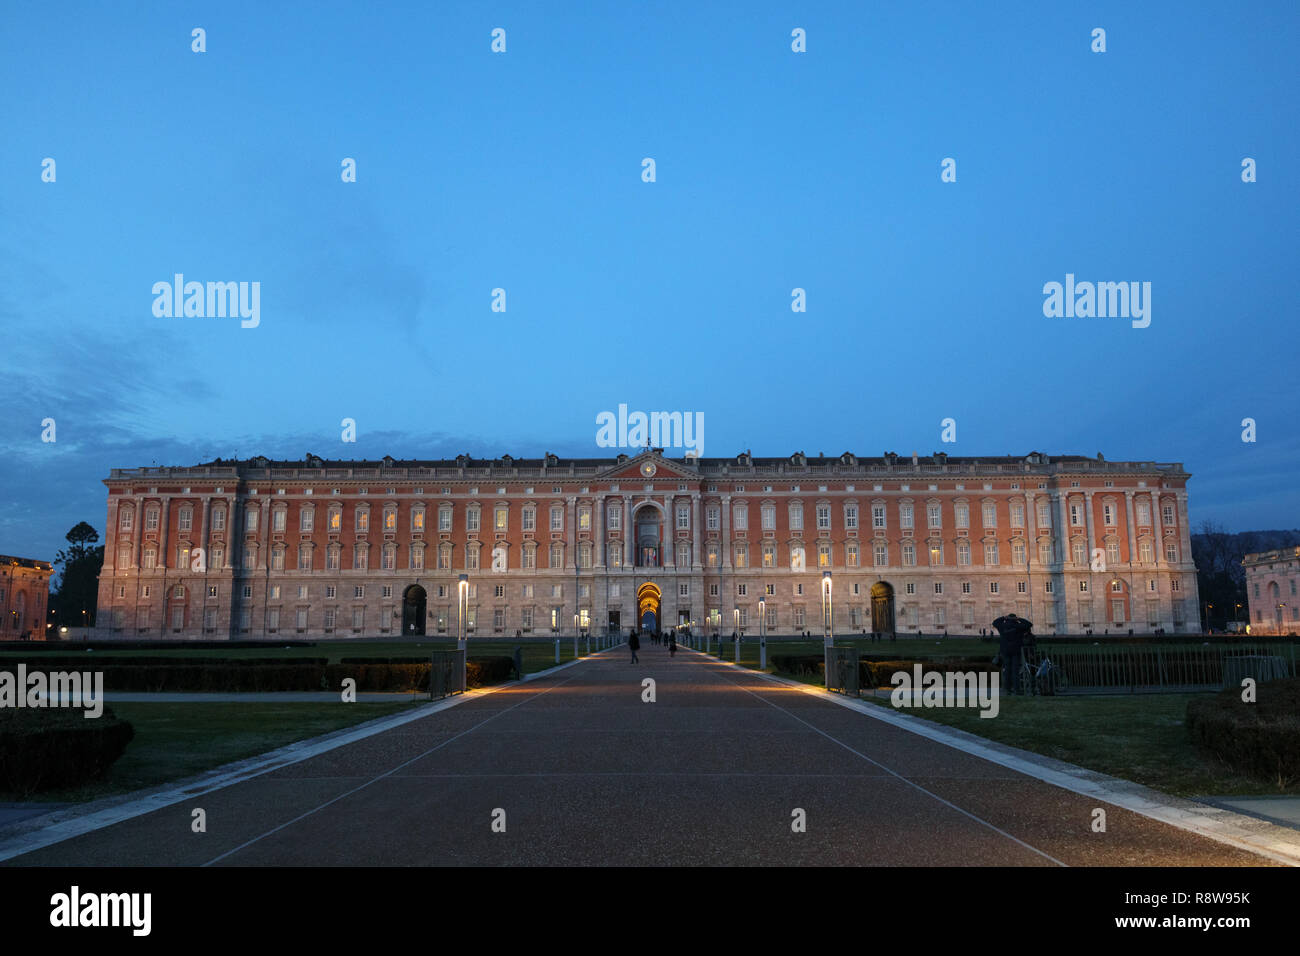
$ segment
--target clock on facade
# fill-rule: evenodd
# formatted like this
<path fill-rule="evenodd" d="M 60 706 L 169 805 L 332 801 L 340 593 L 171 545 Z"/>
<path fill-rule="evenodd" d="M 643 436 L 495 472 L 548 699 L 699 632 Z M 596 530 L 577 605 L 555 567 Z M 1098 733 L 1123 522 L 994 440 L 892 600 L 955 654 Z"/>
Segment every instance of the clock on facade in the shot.
<path fill-rule="evenodd" d="M 641 465 L 640 470 L 643 476 L 647 478 L 653 477 L 657 471 L 657 467 L 653 462 L 647 461 Z"/>

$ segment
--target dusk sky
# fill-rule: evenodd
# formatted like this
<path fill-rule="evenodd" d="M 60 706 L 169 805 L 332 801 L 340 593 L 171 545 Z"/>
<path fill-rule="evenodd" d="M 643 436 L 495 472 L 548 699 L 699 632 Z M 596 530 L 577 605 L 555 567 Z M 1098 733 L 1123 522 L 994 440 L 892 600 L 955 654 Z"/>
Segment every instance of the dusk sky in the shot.
<path fill-rule="evenodd" d="M 614 456 L 596 444 L 596 415 L 619 408 L 703 413 L 706 456 L 825 454 L 1079 455 L 1185 463 L 1193 524 L 1210 518 L 1238 530 L 1300 526 L 1296 339 L 1300 4 L 1278 3 L 679 3 L 195 4 L 6 4 L 0 35 L 0 377 L 0 553 L 52 560 L 70 526 L 84 519 L 103 532 L 109 469 L 237 457 Z M 153 286 L 179 273 L 188 281 L 260 282 L 260 320 L 155 316 Z M 1075 281 L 1151 283 L 1149 328 L 1116 317 L 1045 317 L 1043 286 Z M 356 419 L 357 443 L 341 441 L 341 419 Z M 942 419 L 956 419 L 956 443 L 941 443 Z M 806 313 L 791 312 L 792 289 L 806 289 Z M 1256 420 L 1257 442 L 1242 442 L 1243 418 Z M 505 29 L 506 53 L 491 51 L 493 28 Z M 206 30 L 206 52 L 191 51 L 193 28 Z M 1242 182 L 1242 159 L 1255 160 L 1257 182 Z M 793 29 L 806 30 L 806 52 L 791 51 Z M 343 159 L 356 160 L 356 182 L 341 181 Z M 956 160 L 956 182 L 941 181 L 943 159 Z M 45 418 L 56 420 L 56 442 L 41 441 Z M 506 312 L 492 311 L 494 288 L 506 290 Z M 1105 53 L 1091 50 L 1096 27 L 1105 29 Z M 655 182 L 642 181 L 644 158 L 655 160 Z"/>

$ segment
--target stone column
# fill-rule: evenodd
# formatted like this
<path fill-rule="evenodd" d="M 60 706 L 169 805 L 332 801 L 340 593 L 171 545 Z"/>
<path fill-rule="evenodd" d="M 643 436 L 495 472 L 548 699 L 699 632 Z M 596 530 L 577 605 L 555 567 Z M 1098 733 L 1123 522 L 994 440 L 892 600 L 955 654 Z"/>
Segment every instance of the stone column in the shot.
<path fill-rule="evenodd" d="M 605 507 L 604 498 L 599 495 L 593 499 L 593 547 L 595 552 L 593 564 L 595 568 L 604 570 L 605 564 L 604 515 Z"/>
<path fill-rule="evenodd" d="M 663 537 L 667 540 L 663 546 L 664 551 L 662 564 L 665 569 L 673 569 L 675 562 L 675 518 L 672 495 L 665 495 L 664 502 L 666 511 L 665 528 Z"/>
<path fill-rule="evenodd" d="M 1062 566 L 1064 568 L 1070 560 L 1069 547 L 1069 538 L 1070 532 L 1068 500 L 1068 493 L 1062 491 L 1057 493 L 1060 513 L 1060 522 L 1057 537 L 1059 541 Z"/>
<path fill-rule="evenodd" d="M 732 568 L 731 557 L 731 495 L 724 495 L 721 500 L 722 554 L 721 568 L 725 570 Z"/>
<path fill-rule="evenodd" d="M 631 495 L 626 493 L 623 497 L 623 531 L 624 553 L 624 567 L 630 569 L 634 568 L 633 554 L 635 531 L 632 518 Z"/>
<path fill-rule="evenodd" d="M 692 563 L 693 569 L 698 570 L 702 569 L 702 538 L 701 515 L 701 504 L 699 492 L 693 492 L 691 497 L 692 503 L 692 536 L 693 546 Z"/>
<path fill-rule="evenodd" d="M 1035 497 L 1034 493 L 1026 491 L 1024 495 L 1026 512 L 1023 532 L 1026 539 L 1026 548 L 1027 564 L 1031 571 L 1037 567 L 1037 526 Z"/>
<path fill-rule="evenodd" d="M 1127 532 L 1128 562 L 1131 566 L 1135 556 L 1135 533 L 1133 500 L 1134 492 L 1126 489 L 1125 493 L 1126 520 Z"/>
<path fill-rule="evenodd" d="M 159 542 L 159 559 L 158 568 L 164 570 L 170 566 L 168 562 L 169 532 L 169 526 L 170 496 L 163 496 L 160 512 Z"/>
<path fill-rule="evenodd" d="M 568 496 L 566 500 L 566 511 L 567 515 L 566 524 L 566 539 L 568 546 L 568 552 L 565 563 L 565 570 L 577 570 L 577 541 L 576 518 L 576 496 Z M 575 602 L 577 597 L 575 593 Z"/>
<path fill-rule="evenodd" d="M 1160 497 L 1159 492 L 1152 492 L 1150 495 L 1152 511 L 1152 525 L 1155 539 L 1154 558 L 1155 568 L 1160 569 L 1163 558 L 1163 530 L 1160 506 Z"/>
<path fill-rule="evenodd" d="M 144 506 L 145 500 L 143 496 L 137 496 L 135 500 L 135 512 L 133 520 L 133 550 L 134 554 L 133 566 L 137 571 L 141 568 L 142 556 L 142 546 L 145 525 Z"/>
<path fill-rule="evenodd" d="M 1089 568 L 1090 568 L 1096 545 L 1095 536 L 1095 517 L 1093 513 L 1092 491 L 1084 491 L 1084 506 L 1085 528 L 1087 536 Z"/>

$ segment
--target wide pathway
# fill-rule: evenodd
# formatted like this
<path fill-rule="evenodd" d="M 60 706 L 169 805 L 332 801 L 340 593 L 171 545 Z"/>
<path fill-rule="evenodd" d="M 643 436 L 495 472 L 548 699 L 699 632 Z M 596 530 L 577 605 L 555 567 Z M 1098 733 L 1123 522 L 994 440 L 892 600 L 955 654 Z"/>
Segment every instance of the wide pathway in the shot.
<path fill-rule="evenodd" d="M 625 646 L 604 652 L 562 671 L 487 695 L 295 764 L 9 860 L 8 865 L 663 865 L 736 864 L 961 865 L 1269 865 L 1269 860 L 1109 805 L 1104 834 L 1091 829 L 1096 802 L 687 650 L 671 660 L 663 647 L 645 646 L 635 666 Z M 192 810 L 206 811 L 207 833 L 191 832 Z M 655 703 L 644 702 L 643 678 L 655 680 Z"/>

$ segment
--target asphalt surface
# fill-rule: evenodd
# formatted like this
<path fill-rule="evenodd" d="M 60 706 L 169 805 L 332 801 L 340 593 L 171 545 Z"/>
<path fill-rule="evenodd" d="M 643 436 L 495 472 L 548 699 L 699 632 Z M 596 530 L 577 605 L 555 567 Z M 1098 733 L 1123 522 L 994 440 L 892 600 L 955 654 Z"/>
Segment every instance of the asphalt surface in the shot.
<path fill-rule="evenodd" d="M 692 652 L 645 646 L 636 666 L 623 646 L 551 675 L 512 686 L 270 773 L 14 858 L 5 865 L 312 865 L 715 865 L 1270 865 L 1270 860 L 1109 805 L 1104 833 L 1092 832 L 1096 802 Z M 192 833 L 191 812 L 198 806 L 206 810 L 207 833 Z M 655 679 L 656 702 L 643 702 L 643 678 Z M 796 809 L 805 813 L 806 833 L 792 830 Z"/>

